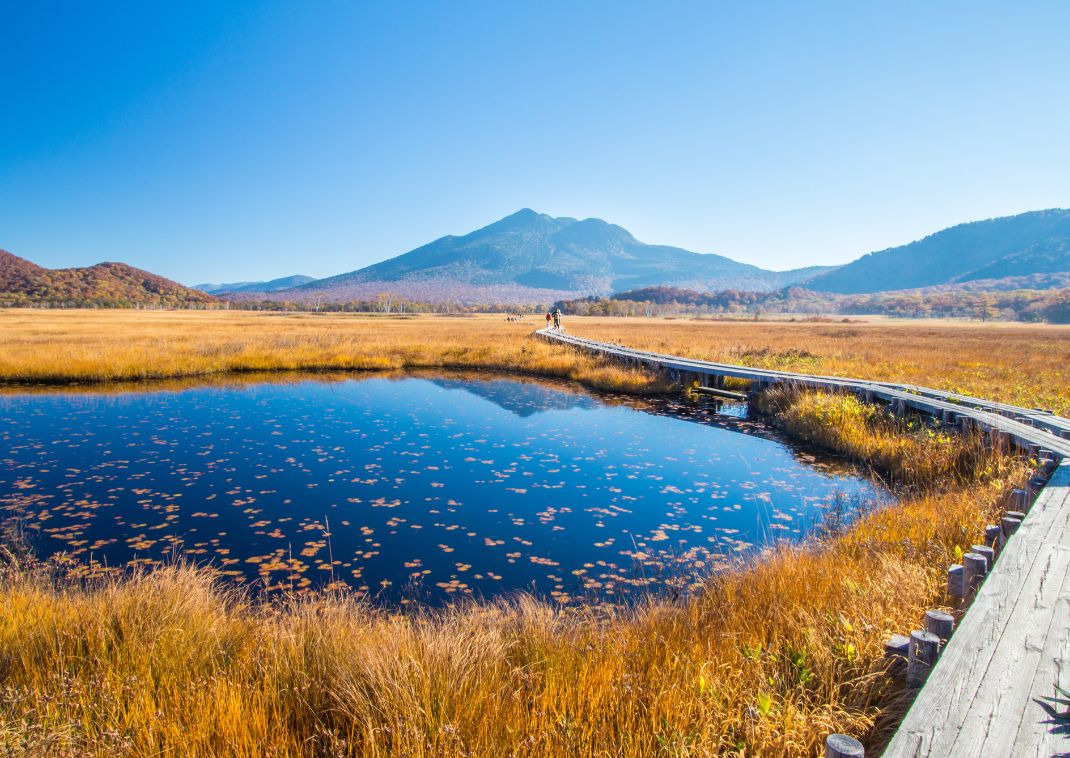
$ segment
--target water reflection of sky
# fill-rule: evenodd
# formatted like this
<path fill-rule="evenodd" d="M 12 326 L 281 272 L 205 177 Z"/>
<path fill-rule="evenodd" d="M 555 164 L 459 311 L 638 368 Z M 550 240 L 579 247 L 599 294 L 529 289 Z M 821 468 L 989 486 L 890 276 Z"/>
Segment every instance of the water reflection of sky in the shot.
<path fill-rule="evenodd" d="M 774 539 L 798 539 L 814 527 L 830 503 L 876 495 L 869 482 L 788 446 L 736 408 L 733 415 L 713 413 L 710 402 L 603 399 L 563 385 L 506 379 L 445 376 L 301 382 L 109 395 L 26 395 L 0 398 L 0 509 L 24 521 L 41 554 L 65 552 L 77 562 L 116 566 L 185 554 L 229 573 L 278 587 L 311 587 L 341 581 L 391 602 L 415 597 L 430 602 L 467 594 L 488 596 L 525 588 L 566 601 L 584 597 L 616 598 L 647 588 L 687 587 L 726 559 Z"/>

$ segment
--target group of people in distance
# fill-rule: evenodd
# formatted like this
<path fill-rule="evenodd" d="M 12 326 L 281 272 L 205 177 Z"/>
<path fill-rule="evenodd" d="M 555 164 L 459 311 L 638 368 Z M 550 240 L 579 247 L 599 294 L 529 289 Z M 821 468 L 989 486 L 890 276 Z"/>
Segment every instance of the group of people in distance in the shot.
<path fill-rule="evenodd" d="M 560 330 L 561 326 L 561 311 L 558 309 L 555 310 L 546 314 L 546 327 L 549 328 L 552 320 L 554 329 Z"/>

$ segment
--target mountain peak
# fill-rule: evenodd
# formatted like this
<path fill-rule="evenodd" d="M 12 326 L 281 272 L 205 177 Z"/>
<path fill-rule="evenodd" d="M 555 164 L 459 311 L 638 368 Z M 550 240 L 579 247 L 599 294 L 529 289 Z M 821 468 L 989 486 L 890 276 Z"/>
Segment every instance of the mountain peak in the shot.
<path fill-rule="evenodd" d="M 358 299 L 384 292 L 398 293 L 414 299 L 489 302 L 550 302 L 560 298 L 597 294 L 667 283 L 695 288 L 767 290 L 798 281 L 789 274 L 776 274 L 717 255 L 704 255 L 677 248 L 642 243 L 624 228 L 594 217 L 580 221 L 570 217 L 557 218 L 526 207 L 464 236 L 446 236 L 396 257 L 362 269 L 304 285 L 293 292 L 296 297 L 322 296 Z"/>

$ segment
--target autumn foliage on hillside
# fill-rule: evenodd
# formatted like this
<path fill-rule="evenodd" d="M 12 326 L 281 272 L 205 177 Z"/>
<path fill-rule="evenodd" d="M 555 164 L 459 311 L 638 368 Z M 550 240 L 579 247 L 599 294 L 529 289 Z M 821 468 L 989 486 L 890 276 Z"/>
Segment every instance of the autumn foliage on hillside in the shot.
<path fill-rule="evenodd" d="M 961 288 L 936 288 L 856 295 L 842 295 L 816 292 L 798 287 L 790 287 L 774 292 L 755 292 L 735 290 L 701 292 L 671 287 L 649 287 L 605 297 L 592 297 L 558 302 L 558 307 L 573 315 L 614 316 L 804 314 L 879 315 L 907 318 L 966 318 L 1034 322 L 1070 323 L 1070 289 L 1018 289 L 1003 291 Z"/>
<path fill-rule="evenodd" d="M 216 305 L 219 301 L 211 295 L 185 287 L 166 278 L 120 263 L 106 262 L 83 268 L 47 269 L 0 249 L 0 306 L 42 305 L 56 307 L 203 307 Z"/>

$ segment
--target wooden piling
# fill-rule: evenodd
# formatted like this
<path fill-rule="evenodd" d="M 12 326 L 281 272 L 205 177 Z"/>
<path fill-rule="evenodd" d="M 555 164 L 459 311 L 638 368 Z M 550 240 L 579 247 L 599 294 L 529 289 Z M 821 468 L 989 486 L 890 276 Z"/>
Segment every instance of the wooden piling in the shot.
<path fill-rule="evenodd" d="M 1004 516 L 1001 520 L 1001 525 L 1004 538 L 1004 543 L 1015 533 L 1020 526 L 1022 522 L 1020 518 L 1008 516 Z"/>
<path fill-rule="evenodd" d="M 949 613 L 934 609 L 926 611 L 925 622 L 926 631 L 936 635 L 940 640 L 942 644 L 946 644 L 952 633 L 954 628 L 954 617 Z"/>
<path fill-rule="evenodd" d="M 885 644 L 885 659 L 890 661 L 888 669 L 889 674 L 896 677 L 902 676 L 905 672 L 909 656 L 910 642 L 909 638 L 899 634 L 894 634 L 889 637 Z"/>
<path fill-rule="evenodd" d="M 960 564 L 953 564 L 948 568 L 947 575 L 947 592 L 950 597 L 961 600 L 964 595 L 963 572 L 963 566 Z"/>
<path fill-rule="evenodd" d="M 940 638 L 935 634 L 922 630 L 911 631 L 907 676 L 907 685 L 914 688 L 920 687 L 926 681 L 932 668 L 936 664 L 940 650 Z"/>
<path fill-rule="evenodd" d="M 864 758 L 864 748 L 861 743 L 855 738 L 848 735 L 840 734 L 831 734 L 827 736 L 825 744 L 825 758 Z"/>
<path fill-rule="evenodd" d="M 988 561 L 986 557 L 977 553 L 969 552 L 963 555 L 963 600 L 967 603 L 971 602 L 984 579 L 988 569 Z"/>
<path fill-rule="evenodd" d="M 993 567 L 996 554 L 994 548 L 987 545 L 972 545 L 970 551 L 984 556 L 987 562 L 987 570 L 991 571 Z"/>
<path fill-rule="evenodd" d="M 1013 489 L 1011 493 L 1011 510 L 1025 512 L 1028 506 L 1029 500 L 1029 492 L 1025 489 Z"/>
<path fill-rule="evenodd" d="M 1000 536 L 1002 532 L 1000 525 L 987 525 L 985 528 L 985 544 L 989 547 L 998 552 L 1000 545 Z"/>

